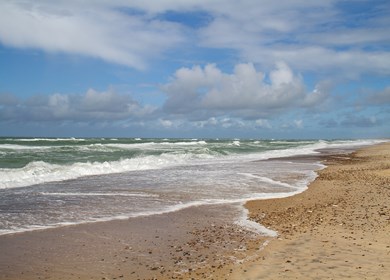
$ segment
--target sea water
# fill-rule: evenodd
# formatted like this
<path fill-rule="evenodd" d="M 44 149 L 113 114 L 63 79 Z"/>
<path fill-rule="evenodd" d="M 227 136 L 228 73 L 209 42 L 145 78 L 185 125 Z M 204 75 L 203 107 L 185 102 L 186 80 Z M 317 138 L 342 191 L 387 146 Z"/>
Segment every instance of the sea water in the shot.
<path fill-rule="evenodd" d="M 253 199 L 284 197 L 304 191 L 309 183 L 316 177 L 315 171 L 323 167 L 318 161 L 306 162 L 290 160 L 269 160 L 267 159 L 316 154 L 318 150 L 327 148 L 342 149 L 374 144 L 382 140 L 325 141 L 321 140 L 305 141 L 296 140 L 284 141 L 269 140 L 209 139 L 149 139 L 131 138 L 127 139 L 91 138 L 84 139 L 72 138 L 0 138 L 0 234 L 4 234 L 74 224 L 159 214 L 170 212 L 193 206 L 241 203 Z"/>

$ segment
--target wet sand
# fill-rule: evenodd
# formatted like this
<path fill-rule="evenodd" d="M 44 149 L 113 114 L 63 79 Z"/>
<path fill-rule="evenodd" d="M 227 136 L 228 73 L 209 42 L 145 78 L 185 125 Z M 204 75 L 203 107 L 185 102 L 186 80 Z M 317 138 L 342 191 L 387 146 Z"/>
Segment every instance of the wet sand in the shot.
<path fill-rule="evenodd" d="M 248 258 L 247 250 L 252 245 L 257 246 L 264 241 L 263 237 L 246 230 L 232 222 L 232 213 L 240 213 L 238 205 L 212 206 L 195 207 L 167 214 L 113 221 L 78 225 L 0 236 L 0 279 L 189 279 L 211 279 L 217 271 Z"/>
<path fill-rule="evenodd" d="M 319 176 L 304 193 L 289 198 L 253 201 L 246 203 L 251 219 L 279 232 L 278 238 L 265 237 L 245 230 L 232 222 L 232 213 L 237 211 L 236 206 L 217 206 L 195 207 L 168 214 L 124 220 L 79 225 L 0 236 L 0 279 L 333 279 L 390 279 L 390 142 L 367 148 L 350 155 L 327 156 L 325 164 L 329 167 L 319 172 Z M 312 159 L 302 157 L 303 161 Z"/>

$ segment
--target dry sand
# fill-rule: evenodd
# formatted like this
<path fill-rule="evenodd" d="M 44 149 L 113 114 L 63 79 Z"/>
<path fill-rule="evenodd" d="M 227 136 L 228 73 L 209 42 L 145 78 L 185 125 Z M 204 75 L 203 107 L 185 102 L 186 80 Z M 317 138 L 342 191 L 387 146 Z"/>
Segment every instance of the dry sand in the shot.
<path fill-rule="evenodd" d="M 325 163 L 329 167 L 319 172 L 319 176 L 304 193 L 283 199 L 252 201 L 247 203 L 251 219 L 279 232 L 278 238 L 261 237 L 228 222 L 233 208 L 216 206 L 192 208 L 170 214 L 118 221 L 80 225 L 4 236 L 0 236 L 0 279 L 347 279 L 390 279 L 390 142 L 367 148 L 348 156 L 328 156 Z"/>
<path fill-rule="evenodd" d="M 390 142 L 363 149 L 350 155 L 328 157 L 324 163 L 329 167 L 319 172 L 319 176 L 304 193 L 289 198 L 261 201 L 252 201 L 247 203 L 251 219 L 279 232 L 279 237 L 271 242 L 259 255 L 259 259 L 242 265 L 229 279 L 390 279 Z"/>

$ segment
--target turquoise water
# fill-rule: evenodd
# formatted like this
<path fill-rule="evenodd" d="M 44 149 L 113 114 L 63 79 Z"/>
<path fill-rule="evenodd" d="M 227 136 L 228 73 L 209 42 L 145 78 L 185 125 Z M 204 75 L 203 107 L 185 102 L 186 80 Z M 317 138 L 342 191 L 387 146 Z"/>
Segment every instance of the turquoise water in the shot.
<path fill-rule="evenodd" d="M 350 148 L 378 143 L 379 140 L 327 141 L 320 140 L 306 141 L 293 140 L 289 141 L 264 140 L 212 139 L 125 139 L 25 138 L 0 138 L 0 234 L 71 224 L 140 216 L 175 211 L 195 205 L 239 203 L 255 198 L 282 197 L 303 191 L 316 175 L 315 171 L 323 166 L 317 162 L 300 162 L 292 160 L 266 160 L 272 158 L 316 154 L 319 149 L 329 148 L 336 149 Z"/>

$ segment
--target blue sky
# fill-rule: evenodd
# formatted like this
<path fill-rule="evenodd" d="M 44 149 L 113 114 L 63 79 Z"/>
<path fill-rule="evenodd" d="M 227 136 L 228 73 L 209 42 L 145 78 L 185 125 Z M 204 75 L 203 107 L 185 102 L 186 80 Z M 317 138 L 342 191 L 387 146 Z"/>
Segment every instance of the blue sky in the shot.
<path fill-rule="evenodd" d="M 198 137 L 277 138 L 369 138 L 390 137 L 390 4 L 387 0 L 315 1 L 289 0 L 284 1 L 176 0 L 141 1 L 111 0 L 82 1 L 68 0 L 28 0 L 12 1 L 2 0 L 0 4 L 0 136 L 105 137 Z"/>

